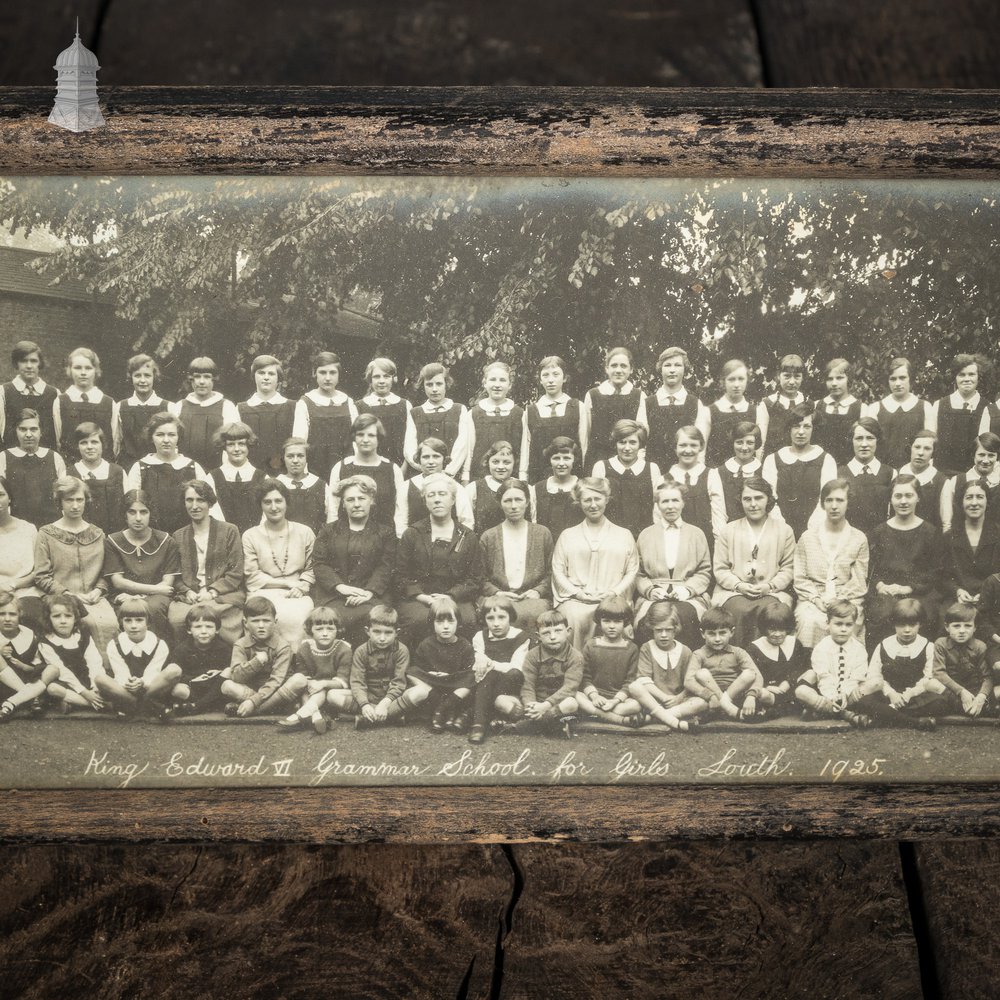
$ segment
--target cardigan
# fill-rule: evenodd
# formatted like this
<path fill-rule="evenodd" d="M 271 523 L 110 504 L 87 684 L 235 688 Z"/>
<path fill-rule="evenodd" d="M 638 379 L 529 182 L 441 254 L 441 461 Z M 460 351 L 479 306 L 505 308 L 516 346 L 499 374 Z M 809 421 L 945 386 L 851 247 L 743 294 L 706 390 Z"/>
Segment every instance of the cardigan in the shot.
<path fill-rule="evenodd" d="M 553 551 L 552 570 L 553 597 L 556 605 L 574 599 L 578 592 L 586 588 L 598 591 L 609 591 L 630 600 L 639 567 L 638 552 L 632 534 L 626 529 L 605 521 L 600 547 L 596 551 L 592 551 L 585 532 L 585 522 L 566 529 L 561 533 Z"/>
<path fill-rule="evenodd" d="M 864 532 L 850 525 L 846 525 L 835 557 L 832 577 L 836 599 L 848 600 L 860 607 L 867 590 L 867 581 L 869 565 L 869 544 Z M 799 538 L 794 554 L 794 589 L 799 599 L 806 602 L 824 596 L 830 569 L 828 556 L 822 545 L 822 529 L 809 529 Z"/>
<path fill-rule="evenodd" d="M 239 529 L 234 525 L 209 518 L 209 526 L 205 565 L 205 587 L 221 595 L 243 591 L 244 581 L 244 554 Z M 198 581 L 198 564 L 193 525 L 189 524 L 174 532 L 173 537 L 180 551 L 181 581 L 184 589 L 197 592 L 201 587 Z"/>
<path fill-rule="evenodd" d="M 672 584 L 683 585 L 690 593 L 690 600 L 704 608 L 708 607 L 707 593 L 711 583 L 711 564 L 706 536 L 700 528 L 681 521 L 679 525 L 679 535 L 676 565 L 668 567 L 665 546 L 665 526 L 661 524 L 652 525 L 644 529 L 639 536 L 637 544 L 640 566 L 636 580 L 636 588 L 641 597 L 636 613 L 637 621 L 645 615 L 651 603 L 648 594 L 655 588 Z"/>
<path fill-rule="evenodd" d="M 105 535 L 101 528 L 88 524 L 78 533 L 66 531 L 53 523 L 40 528 L 35 539 L 35 556 L 34 563 L 35 583 L 46 595 L 67 592 L 86 593 L 98 587 L 106 592 L 106 585 L 102 577 Z"/>
<path fill-rule="evenodd" d="M 247 588 L 249 592 L 267 589 L 281 583 L 288 583 L 293 587 L 305 584 L 310 588 L 314 580 L 312 559 L 315 536 L 311 528 L 296 521 L 286 521 L 286 550 L 284 563 L 279 566 L 271 541 L 272 536 L 263 525 L 254 526 L 243 533 L 242 540 Z"/>
<path fill-rule="evenodd" d="M 551 599 L 551 568 L 554 545 L 552 534 L 546 526 L 528 522 L 524 578 L 519 591 L 536 590 L 541 599 Z M 502 590 L 510 591 L 504 560 L 503 524 L 485 531 L 480 539 L 481 561 L 484 578 L 483 593 L 489 596 Z"/>
<path fill-rule="evenodd" d="M 716 584 L 712 597 L 712 604 L 719 607 L 738 594 L 737 586 L 750 580 L 749 568 L 756 566 L 756 581 L 770 584 L 771 594 L 784 604 L 791 605 L 792 599 L 789 590 L 792 584 L 795 549 L 795 540 L 791 527 L 769 515 L 756 542 L 745 518 L 728 523 L 716 539 L 713 568 Z M 755 546 L 757 550 L 756 559 L 752 558 Z"/>
<path fill-rule="evenodd" d="M 988 522 L 984 523 L 979 543 L 975 551 L 971 547 L 965 529 L 964 522 L 958 522 L 944 536 L 946 558 L 940 569 L 944 571 L 946 585 L 949 591 L 949 597 L 954 596 L 957 600 L 957 589 L 962 588 L 974 596 L 980 594 L 987 577 L 1000 568 L 1000 532 L 995 525 Z"/>

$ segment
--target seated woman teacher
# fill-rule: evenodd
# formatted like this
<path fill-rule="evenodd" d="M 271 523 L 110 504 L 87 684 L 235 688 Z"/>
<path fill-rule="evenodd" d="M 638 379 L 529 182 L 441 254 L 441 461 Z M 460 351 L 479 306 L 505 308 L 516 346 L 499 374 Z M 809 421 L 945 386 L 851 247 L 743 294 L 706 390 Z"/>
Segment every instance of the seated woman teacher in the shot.
<path fill-rule="evenodd" d="M 168 630 L 168 608 L 175 589 L 175 581 L 180 571 L 180 557 L 176 542 L 165 532 L 150 527 L 150 498 L 143 490 L 130 490 L 124 495 L 123 506 L 125 528 L 106 537 L 103 575 L 109 580 L 115 604 L 123 597 L 132 595 L 144 597 L 149 609 L 148 629 L 169 644 L 171 640 Z"/>
<path fill-rule="evenodd" d="M 276 607 L 278 632 L 295 652 L 304 637 L 304 621 L 314 605 L 309 595 L 314 582 L 312 563 L 315 535 L 309 526 L 287 519 L 289 491 L 283 482 L 268 476 L 258 486 L 258 502 L 263 515 L 262 523 L 245 531 L 242 537 L 247 595 L 267 597 Z"/>
<path fill-rule="evenodd" d="M 27 619 L 26 624 L 41 628 L 43 620 L 42 592 L 34 585 L 34 550 L 37 528 L 31 522 L 14 517 L 10 512 L 10 497 L 6 480 L 0 475 L 0 589 L 12 591 L 19 600 L 23 617 Z"/>
<path fill-rule="evenodd" d="M 364 628 L 370 608 L 384 602 L 391 586 L 396 550 L 396 536 L 392 520 L 384 523 L 375 513 L 379 500 L 379 488 L 373 477 L 358 473 L 338 481 L 335 486 L 339 511 L 338 519 L 322 528 L 317 536 L 313 551 L 313 565 L 316 581 L 313 595 L 315 607 L 333 607 L 340 617 L 342 632 L 355 647 L 364 641 Z"/>
<path fill-rule="evenodd" d="M 713 566 L 716 584 L 712 597 L 712 606 L 723 607 L 732 614 L 737 623 L 731 644 L 744 648 L 758 636 L 757 618 L 764 607 L 780 603 L 790 606 L 795 544 L 793 530 L 784 522 L 771 514 L 775 504 L 774 492 L 769 482 L 757 474 L 744 481 L 741 494 L 744 516 L 738 520 L 727 523 L 717 538 Z"/>
<path fill-rule="evenodd" d="M 846 600 L 855 605 L 859 612 L 857 634 L 861 634 L 869 564 L 869 543 L 863 531 L 849 523 L 853 502 L 853 488 L 849 480 L 838 478 L 825 483 L 819 496 L 824 517 L 819 524 L 806 530 L 797 542 L 794 565 L 794 586 L 798 601 L 795 612 L 798 640 L 809 650 L 828 633 L 827 606 L 834 601 Z"/>
<path fill-rule="evenodd" d="M 667 479 L 656 486 L 653 494 L 662 522 L 648 526 L 640 533 L 637 544 L 640 566 L 635 586 L 642 599 L 638 604 L 635 621 L 637 645 L 652 639 L 652 631 L 645 622 L 646 613 L 654 601 L 668 601 L 676 609 L 681 625 L 678 639 L 691 649 L 700 646 L 699 619 L 708 606 L 708 594 L 712 578 L 708 543 L 704 532 L 696 526 L 685 523 L 682 518 L 687 487 Z"/>
<path fill-rule="evenodd" d="M 58 520 L 39 529 L 34 547 L 34 578 L 36 586 L 45 594 L 73 593 L 83 604 L 87 612 L 87 624 L 102 656 L 108 644 L 119 632 L 117 617 L 107 598 L 108 585 L 103 575 L 105 532 L 83 519 L 88 493 L 85 483 L 76 477 L 62 476 L 52 486 L 52 498 L 62 512 Z"/>
<path fill-rule="evenodd" d="M 947 599 L 978 607 L 981 592 L 986 579 L 992 574 L 1000 571 L 1000 531 L 993 516 L 987 517 L 990 495 L 980 480 L 966 480 L 957 496 L 964 516 L 943 536 L 947 555 L 945 568 Z"/>
<path fill-rule="evenodd" d="M 611 492 L 610 484 L 603 478 L 588 477 L 579 479 L 572 492 L 584 515 L 583 521 L 563 531 L 556 542 L 552 561 L 553 603 L 566 617 L 571 627 L 574 647 L 581 650 L 594 631 L 594 613 L 598 605 L 605 597 L 616 595 L 631 600 L 639 565 L 638 551 L 630 530 L 611 523 L 604 515 Z"/>
<path fill-rule="evenodd" d="M 938 528 L 917 516 L 916 511 L 920 495 L 919 483 L 913 475 L 898 475 L 893 482 L 889 501 L 894 513 L 887 521 L 873 529 L 870 540 L 870 568 L 866 612 L 866 643 L 870 650 L 893 632 L 892 615 L 897 599 L 911 596 L 922 602 L 924 613 L 924 631 L 927 636 L 938 635 L 939 582 L 945 570 L 946 561 L 941 533 Z"/>
<path fill-rule="evenodd" d="M 406 529 L 400 542 L 396 564 L 397 611 L 403 640 L 411 649 L 430 632 L 428 608 L 436 596 L 448 595 L 457 603 L 460 619 L 459 632 L 467 637 L 476 631 L 475 603 L 482 590 L 482 573 L 479 541 L 474 532 L 460 523 L 453 515 L 458 487 L 454 480 L 445 473 L 432 473 L 422 480 L 421 493 L 429 516 Z"/>
<path fill-rule="evenodd" d="M 241 533 L 235 525 L 211 517 L 209 512 L 217 503 L 217 497 L 211 485 L 200 480 L 189 480 L 183 484 L 183 502 L 190 523 L 179 529 L 173 535 L 180 554 L 180 579 L 175 598 L 167 612 L 175 640 L 180 641 L 186 633 L 185 617 L 194 604 L 205 604 L 213 608 L 221 619 L 221 637 L 230 644 L 243 634 L 242 608 L 245 601 L 244 578 L 244 557 Z"/>
<path fill-rule="evenodd" d="M 480 540 L 485 581 L 483 587 L 483 595 L 507 597 L 514 605 L 519 628 L 532 633 L 538 616 L 551 608 L 551 567 L 554 544 L 551 532 L 544 525 L 532 523 L 527 519 L 531 493 L 529 486 L 522 480 L 511 478 L 506 480 L 500 492 L 499 500 L 504 519 L 502 523 L 485 531 Z"/>

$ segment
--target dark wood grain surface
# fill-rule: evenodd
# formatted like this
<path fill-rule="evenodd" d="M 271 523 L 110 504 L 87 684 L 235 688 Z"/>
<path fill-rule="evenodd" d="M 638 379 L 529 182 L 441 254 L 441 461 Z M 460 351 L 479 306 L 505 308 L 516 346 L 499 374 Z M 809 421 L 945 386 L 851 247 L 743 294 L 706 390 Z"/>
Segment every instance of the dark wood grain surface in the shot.
<path fill-rule="evenodd" d="M 995 55 L 1000 42 L 1000 7 L 989 0 L 965 0 L 946 4 L 933 0 L 883 0 L 877 3 L 852 0 L 758 0 L 754 4 L 768 86 L 776 87 L 993 88 L 1000 86 L 1000 64 Z"/>
<path fill-rule="evenodd" d="M 699 3 L 668 4 L 638 0 L 511 0 L 503 4 L 470 3 L 466 0 L 350 0 L 321 5 L 312 0 L 287 0 L 279 4 L 258 0 L 217 0 L 209 5 L 195 0 L 145 0 L 141 3 L 111 2 L 100 38 L 100 51 L 109 53 L 102 79 L 108 85 L 130 84 L 223 85 L 228 83 L 335 85 L 468 85 L 759 86 L 762 80 L 759 50 L 749 0 L 703 0 Z M 171 45 L 149 44 L 159 37 L 170 37 Z"/>
<path fill-rule="evenodd" d="M 272 847 L 54 847 L 0 850 L 0 994 L 7 1000 L 24 997 L 97 998 L 284 998 L 437 998 L 459 996 L 464 982 L 471 998 L 489 996 L 498 930 L 512 893 L 513 873 L 500 848 Z"/>
<path fill-rule="evenodd" d="M 792 997 L 909 1000 L 920 995 L 918 964 L 898 854 L 893 844 L 665 844 L 603 848 L 523 846 L 513 849 L 525 883 L 514 913 L 504 966 L 505 1000 L 564 1000 L 581 997 L 628 997 L 634 1000 L 659 1000 L 668 996 L 739 997 L 745 1000 Z"/>

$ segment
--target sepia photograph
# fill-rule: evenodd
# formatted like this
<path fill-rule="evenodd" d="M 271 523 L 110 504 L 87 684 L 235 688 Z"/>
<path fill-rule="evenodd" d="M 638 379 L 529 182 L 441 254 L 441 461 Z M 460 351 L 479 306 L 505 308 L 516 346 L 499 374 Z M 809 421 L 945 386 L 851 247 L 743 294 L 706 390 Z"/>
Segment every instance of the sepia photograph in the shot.
<path fill-rule="evenodd" d="M 994 318 L 1000 314 L 1000 220 L 995 183 L 953 180 L 87 176 L 0 177 L 0 742 L 0 786 L 7 789 L 994 782 L 1000 779 L 1000 362 Z"/>

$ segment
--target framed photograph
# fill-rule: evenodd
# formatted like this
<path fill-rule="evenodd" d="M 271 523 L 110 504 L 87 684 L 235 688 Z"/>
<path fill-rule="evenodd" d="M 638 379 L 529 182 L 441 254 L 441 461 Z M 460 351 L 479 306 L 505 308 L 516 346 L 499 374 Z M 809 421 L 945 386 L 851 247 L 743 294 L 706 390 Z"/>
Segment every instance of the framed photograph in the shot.
<path fill-rule="evenodd" d="M 129 89 L 105 95 L 106 127 L 77 135 L 46 124 L 48 93 L 8 90 L 0 119 L 0 353 L 9 365 L 0 388 L 0 743 L 0 836 L 6 839 L 503 840 L 739 836 L 956 836 L 996 832 L 1000 754 L 1000 268 L 1000 120 L 993 95 L 970 93 Z"/>

